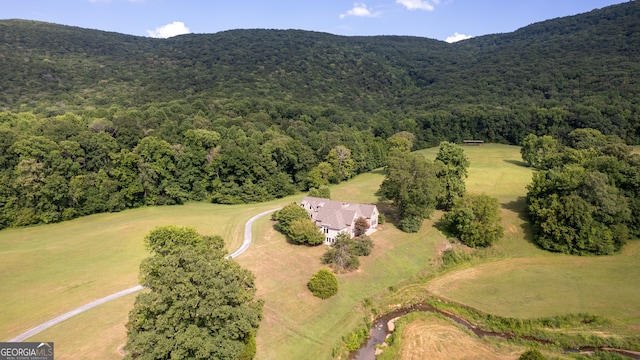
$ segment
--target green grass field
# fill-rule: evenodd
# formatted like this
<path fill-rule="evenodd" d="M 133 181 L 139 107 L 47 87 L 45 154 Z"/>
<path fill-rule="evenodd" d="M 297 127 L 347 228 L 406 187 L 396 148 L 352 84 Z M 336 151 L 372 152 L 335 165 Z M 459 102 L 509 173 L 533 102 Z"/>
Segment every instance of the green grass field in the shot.
<path fill-rule="evenodd" d="M 153 227 L 166 224 L 195 227 L 200 233 L 224 236 L 231 251 L 240 245 L 244 222 L 253 215 L 301 199 L 303 194 L 268 203 L 231 206 L 197 203 L 180 206 L 135 209 L 119 213 L 95 215 L 63 223 L 0 232 L 0 275 L 5 285 L 0 291 L 0 340 L 7 340 L 38 324 L 95 299 L 136 285 L 139 262 L 147 255 L 143 245 L 143 237 Z M 530 230 L 523 217 L 525 189 L 531 177 L 531 169 L 522 165 L 518 147 L 490 144 L 480 147 L 464 147 L 472 165 L 466 188 L 471 192 L 485 192 L 501 201 L 505 237 L 495 247 L 495 260 L 447 274 L 430 282 L 410 285 L 422 289 L 428 287 L 438 294 L 472 306 L 514 316 L 528 317 L 537 315 L 531 303 L 557 313 L 586 311 L 609 316 L 640 332 L 638 285 L 634 275 L 640 273 L 637 244 L 629 245 L 623 254 L 604 258 L 566 258 L 540 250 L 530 240 Z M 353 273 L 339 275 L 340 290 L 338 295 L 325 301 L 312 297 L 306 288 L 306 283 L 313 272 L 322 267 L 319 259 L 325 248 L 291 245 L 274 229 L 267 215 L 254 224 L 254 245 L 236 260 L 256 274 L 258 297 L 265 300 L 264 320 L 258 334 L 258 359 L 307 358 L 329 358 L 332 348 L 346 332 L 362 321 L 361 306 L 363 299 L 383 293 L 390 287 L 432 268 L 432 258 L 446 238 L 427 221 L 418 234 L 404 234 L 388 223 L 372 236 L 377 245 L 371 256 L 361 259 L 361 269 Z M 125 342 L 124 324 L 135 295 L 129 296 L 88 311 L 33 337 L 33 341 L 56 341 L 57 358 L 87 358 L 80 352 L 93 343 L 91 358 L 120 359 L 117 349 Z M 382 171 L 375 171 L 331 188 L 332 198 L 377 203 L 376 191 L 383 177 Z M 584 285 L 583 291 L 595 290 L 583 300 L 572 284 Z M 604 311 L 609 300 L 615 298 L 614 311 Z M 432 159 L 437 149 L 429 149 L 421 152 Z M 573 293 L 576 300 L 567 305 L 567 296 Z M 504 271 L 498 271 L 496 264 L 503 264 Z"/>
<path fill-rule="evenodd" d="M 182 206 L 139 208 L 122 212 L 94 215 L 61 223 L 0 231 L 0 274 L 3 285 L 0 289 L 0 303 L 3 310 L 0 314 L 0 339 L 7 340 L 41 323 L 94 300 L 118 291 L 137 285 L 139 263 L 147 254 L 143 244 L 143 237 L 155 226 L 170 224 L 194 227 L 203 234 L 223 236 L 228 242 L 230 249 L 236 249 L 241 244 L 244 222 L 253 215 L 263 210 L 277 207 L 280 203 L 268 203 L 255 205 L 227 206 L 202 203 L 192 203 Z"/>

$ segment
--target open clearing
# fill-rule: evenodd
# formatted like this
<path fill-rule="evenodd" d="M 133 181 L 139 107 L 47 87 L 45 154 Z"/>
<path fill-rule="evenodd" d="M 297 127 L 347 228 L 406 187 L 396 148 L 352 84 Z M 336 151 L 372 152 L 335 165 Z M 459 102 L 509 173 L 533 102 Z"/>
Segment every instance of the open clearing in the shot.
<path fill-rule="evenodd" d="M 640 287 L 636 278 L 640 271 L 640 245 L 637 241 L 628 245 L 622 254 L 603 257 L 580 257 L 561 255 L 552 255 L 545 257 L 508 259 L 484 264 L 470 268 L 453 272 L 429 282 L 428 290 L 440 296 L 460 302 L 485 312 L 503 316 L 526 318 L 540 317 L 579 312 L 586 312 L 613 318 L 637 327 L 640 316 Z"/>
<path fill-rule="evenodd" d="M 194 227 L 203 234 L 224 236 L 230 249 L 235 249 L 241 245 L 244 222 L 260 211 L 277 207 L 278 202 L 253 205 L 227 206 L 202 203 L 190 203 L 184 206 L 148 207 L 113 213 L 93 215 L 61 223 L 0 231 L 0 276 L 4 284 L 0 289 L 0 304 L 3 310 L 0 314 L 0 339 L 7 340 L 41 323 L 102 297 L 137 285 L 139 263 L 147 254 L 143 242 L 144 237 L 153 227 L 169 224 Z"/>
<path fill-rule="evenodd" d="M 402 339 L 399 356 L 399 360 L 420 360 L 424 359 L 439 360 L 453 360 L 457 359 L 474 360 L 511 360 L 516 359 L 528 348 L 489 338 L 480 338 L 469 331 L 458 326 L 453 322 L 431 314 L 426 313 L 420 315 L 402 329 Z"/>
<path fill-rule="evenodd" d="M 169 224 L 195 227 L 199 233 L 223 236 L 232 251 L 241 245 L 243 225 L 252 215 L 302 199 L 299 195 L 267 203 L 229 206 L 200 203 L 177 206 L 133 209 L 118 213 L 94 215 L 64 223 L 0 231 L 0 275 L 6 285 L 0 291 L 0 340 L 11 338 L 42 322 L 101 297 L 136 285 L 139 262 L 147 255 L 143 245 L 143 237 L 155 226 Z M 471 161 L 467 189 L 472 192 L 483 192 L 498 197 L 501 203 L 505 237 L 495 247 L 495 261 L 450 273 L 427 285 L 446 297 L 483 309 L 488 303 L 492 312 L 521 317 L 540 316 L 528 306 L 535 305 L 555 313 L 589 311 L 614 318 L 640 330 L 637 281 L 608 284 L 640 273 L 639 243 L 631 243 L 620 256 L 597 258 L 577 258 L 548 253 L 537 248 L 530 240 L 530 229 L 522 216 L 525 206 L 526 187 L 531 177 L 531 169 L 523 166 L 518 147 L 488 144 L 480 147 L 464 147 Z M 340 287 L 338 295 L 325 301 L 312 297 L 306 288 L 306 283 L 313 272 L 322 267 L 319 259 L 325 248 L 292 245 L 274 230 L 267 216 L 256 221 L 253 230 L 254 244 L 236 261 L 255 272 L 259 298 L 265 300 L 264 320 L 258 333 L 258 359 L 307 358 L 329 358 L 332 349 L 348 329 L 362 321 L 360 307 L 363 300 L 430 268 L 432 257 L 445 238 L 427 221 L 418 234 L 404 234 L 388 223 L 372 236 L 377 245 L 370 257 L 361 258 L 361 270 L 338 276 Z M 35 336 L 30 341 L 56 341 L 57 359 L 80 358 L 79 352 L 91 348 L 91 359 L 118 359 L 117 349 L 126 339 L 124 325 L 135 295 L 131 295 L 77 316 Z M 374 171 L 331 188 L 332 198 L 366 202 L 378 202 L 375 193 L 383 177 L 382 171 Z M 573 306 L 565 306 L 566 295 L 578 290 L 570 284 L 585 284 L 584 292 L 595 286 L 586 299 L 575 293 Z M 435 156 L 437 148 L 420 151 L 431 159 Z M 616 299 L 615 309 L 604 310 L 612 299 Z M 498 271 L 495 264 L 503 264 L 504 270 Z M 540 285 L 532 284 L 534 277 Z"/>

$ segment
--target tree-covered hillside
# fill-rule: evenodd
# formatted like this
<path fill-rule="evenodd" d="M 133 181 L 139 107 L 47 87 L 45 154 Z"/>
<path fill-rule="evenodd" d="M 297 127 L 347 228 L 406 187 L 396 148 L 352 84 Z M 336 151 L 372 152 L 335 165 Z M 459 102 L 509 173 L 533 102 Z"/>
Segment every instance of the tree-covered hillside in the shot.
<path fill-rule="evenodd" d="M 153 39 L 24 20 L 0 20 L 0 227 L 57 221 L 95 212 L 112 211 L 148 204 L 168 204 L 204 199 L 224 203 L 261 201 L 340 181 L 386 164 L 387 138 L 397 133 L 410 134 L 414 148 L 469 139 L 518 144 L 530 133 L 563 139 L 574 128 L 588 127 L 618 136 L 628 143 L 640 143 L 640 3 L 633 1 L 579 15 L 536 23 L 512 33 L 485 36 L 451 44 L 424 38 L 395 36 L 349 37 L 297 30 L 235 30 L 212 34 L 190 34 L 167 39 Z"/>
<path fill-rule="evenodd" d="M 575 16 L 550 20 L 528 26 L 512 33 L 484 36 L 452 44 L 424 38 L 391 36 L 367 37 L 347 37 L 296 30 L 237 30 L 211 34 L 191 34 L 168 39 L 152 39 L 30 21 L 10 20 L 0 22 L 0 59 L 2 66 L 0 104 L 5 110 L 30 111 L 47 114 L 82 110 L 89 106 L 109 106 L 136 107 L 152 102 L 163 102 L 179 99 L 265 99 L 309 106 L 332 106 L 373 115 L 387 110 L 417 121 L 412 130 L 432 144 L 439 138 L 482 137 L 497 141 L 518 142 L 529 130 L 563 136 L 572 128 L 589 126 L 607 133 L 616 133 L 631 142 L 638 142 L 638 98 L 640 86 L 636 74 L 640 73 L 640 4 L 631 1 Z"/>

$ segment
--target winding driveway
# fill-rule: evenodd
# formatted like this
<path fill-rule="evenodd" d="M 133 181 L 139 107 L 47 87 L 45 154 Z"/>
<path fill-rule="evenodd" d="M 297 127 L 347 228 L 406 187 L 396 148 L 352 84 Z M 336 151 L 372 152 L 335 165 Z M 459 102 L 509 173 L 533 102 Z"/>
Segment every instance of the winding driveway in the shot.
<path fill-rule="evenodd" d="M 110 295 L 109 295 L 82 306 L 37 326 L 14 338 L 9 340 L 9 342 L 20 342 L 42 331 L 51 327 L 76 315 L 110 301 L 141 290 L 144 288 L 141 284 L 136 286 Z M 250 246 L 252 239 L 252 225 L 258 218 L 278 210 L 279 208 L 266 211 L 258 214 L 249 219 L 245 225 L 243 242 L 240 248 L 228 256 L 228 258 L 234 258 L 245 252 Z"/>

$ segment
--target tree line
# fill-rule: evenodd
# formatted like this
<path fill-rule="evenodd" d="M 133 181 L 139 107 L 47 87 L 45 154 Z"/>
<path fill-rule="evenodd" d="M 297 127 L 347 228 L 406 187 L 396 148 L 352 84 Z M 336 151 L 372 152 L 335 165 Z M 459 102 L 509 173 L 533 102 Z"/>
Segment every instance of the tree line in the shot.
<path fill-rule="evenodd" d="M 527 200 L 529 213 L 532 222 L 534 241 L 543 248 L 552 251 L 583 255 L 591 254 L 598 255 L 611 254 L 620 250 L 628 239 L 640 237 L 640 155 L 632 153 L 631 148 L 616 136 L 607 136 L 594 129 L 576 129 L 570 133 L 564 142 L 549 136 L 538 136 L 532 134 L 526 137 L 521 150 L 524 161 L 537 169 L 528 188 Z"/>
<path fill-rule="evenodd" d="M 103 109 L 88 111 L 81 116 L 72 113 L 51 117 L 43 117 L 30 113 L 0 112 L 0 228 L 61 221 L 99 212 L 116 211 L 139 206 L 180 204 L 192 200 L 204 200 L 227 204 L 255 202 L 278 198 L 311 188 L 321 189 L 327 185 L 348 179 L 359 173 L 383 166 L 386 161 L 386 142 L 369 131 L 345 126 L 332 126 L 325 130 L 313 131 L 306 122 L 299 120 L 281 127 L 266 114 L 257 119 L 245 121 L 224 111 L 203 111 L 197 103 L 175 102 L 161 106 L 150 106 L 142 110 Z"/>

